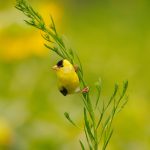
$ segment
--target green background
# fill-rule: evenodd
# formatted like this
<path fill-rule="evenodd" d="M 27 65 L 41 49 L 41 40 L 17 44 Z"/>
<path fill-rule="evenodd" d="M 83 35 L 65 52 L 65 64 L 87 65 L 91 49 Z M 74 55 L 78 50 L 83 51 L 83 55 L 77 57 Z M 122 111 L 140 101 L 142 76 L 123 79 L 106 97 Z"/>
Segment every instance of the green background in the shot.
<path fill-rule="evenodd" d="M 82 62 L 84 69 L 86 80 L 91 88 L 100 76 L 102 80 L 102 97 L 109 97 L 113 90 L 114 85 L 117 81 L 121 86 L 124 80 L 129 80 L 129 86 L 128 90 L 129 100 L 124 110 L 115 118 L 114 127 L 114 133 L 110 143 L 107 149 L 114 150 L 150 150 L 150 144 L 150 79 L 150 0 L 59 0 L 55 1 L 45 0 L 29 0 L 33 7 L 43 15 L 47 23 L 50 23 L 49 14 L 52 14 L 59 32 L 67 37 L 67 41 L 77 52 Z M 4 121 L 9 134 L 10 142 L 6 143 L 10 150 L 77 150 L 80 146 L 78 140 L 83 138 L 82 130 L 74 128 L 71 124 L 68 123 L 63 114 L 65 111 L 69 112 L 76 122 L 82 126 L 83 122 L 82 107 L 82 100 L 78 94 L 64 97 L 58 92 L 56 82 L 56 77 L 51 68 L 59 59 L 55 54 L 46 49 L 43 45 L 44 41 L 40 35 L 40 31 L 26 25 L 23 21 L 25 17 L 23 14 L 14 8 L 15 1 L 9 0 L 6 1 L 0 0 L 0 129 Z M 0 137 L 0 144 L 4 145 Z"/>

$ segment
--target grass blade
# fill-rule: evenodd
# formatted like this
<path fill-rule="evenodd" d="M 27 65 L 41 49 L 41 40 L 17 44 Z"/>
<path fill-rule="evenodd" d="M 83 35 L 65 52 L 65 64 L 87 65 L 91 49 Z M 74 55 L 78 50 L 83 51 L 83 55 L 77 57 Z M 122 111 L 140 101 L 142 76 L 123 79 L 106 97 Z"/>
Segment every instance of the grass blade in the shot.
<path fill-rule="evenodd" d="M 108 136 L 103 146 L 102 150 L 105 150 L 112 136 L 113 132 L 113 131 L 112 129 Z"/>
<path fill-rule="evenodd" d="M 98 103 L 100 99 L 101 89 L 101 81 L 100 78 L 96 84 L 96 88 L 98 92 L 97 98 L 95 106 L 95 110 L 97 107 Z"/>
<path fill-rule="evenodd" d="M 88 121 L 87 116 L 86 109 L 84 107 L 84 116 L 85 126 L 89 137 L 92 143 L 93 140 L 95 140 L 91 130 L 91 128 Z"/>
<path fill-rule="evenodd" d="M 81 140 L 79 140 L 82 150 L 85 150 L 85 148 Z"/>
<path fill-rule="evenodd" d="M 76 127 L 77 127 L 77 126 L 70 117 L 69 113 L 65 112 L 64 114 L 66 118 L 70 123 Z"/>

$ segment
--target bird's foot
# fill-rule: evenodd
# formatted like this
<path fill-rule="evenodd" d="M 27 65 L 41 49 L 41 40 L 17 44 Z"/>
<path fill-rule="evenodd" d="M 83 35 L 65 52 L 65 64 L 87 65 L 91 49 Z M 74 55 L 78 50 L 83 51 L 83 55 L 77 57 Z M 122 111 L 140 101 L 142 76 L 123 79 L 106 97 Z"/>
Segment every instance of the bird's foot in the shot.
<path fill-rule="evenodd" d="M 74 65 L 74 69 L 76 73 L 77 72 L 79 68 L 78 65 Z"/>
<path fill-rule="evenodd" d="M 89 91 L 89 87 L 84 87 L 86 88 L 83 88 L 81 92 L 84 93 L 88 93 Z"/>

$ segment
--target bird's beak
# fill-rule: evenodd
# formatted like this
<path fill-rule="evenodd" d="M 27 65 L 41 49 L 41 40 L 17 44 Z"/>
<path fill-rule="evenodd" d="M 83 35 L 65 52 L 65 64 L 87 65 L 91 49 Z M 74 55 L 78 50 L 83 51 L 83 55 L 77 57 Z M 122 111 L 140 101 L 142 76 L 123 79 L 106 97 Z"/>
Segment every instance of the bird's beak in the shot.
<path fill-rule="evenodd" d="M 55 71 L 58 70 L 58 69 L 57 65 L 56 65 L 51 68 Z"/>

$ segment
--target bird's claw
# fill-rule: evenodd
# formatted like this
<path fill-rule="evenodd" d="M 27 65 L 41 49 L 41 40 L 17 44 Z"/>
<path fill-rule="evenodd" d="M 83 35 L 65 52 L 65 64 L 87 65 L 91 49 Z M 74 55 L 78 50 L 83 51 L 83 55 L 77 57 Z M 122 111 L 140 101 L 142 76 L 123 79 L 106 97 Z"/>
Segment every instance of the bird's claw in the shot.
<path fill-rule="evenodd" d="M 74 65 L 74 69 L 76 73 L 77 72 L 79 68 L 78 65 Z"/>
<path fill-rule="evenodd" d="M 88 93 L 89 91 L 89 87 L 86 87 L 82 89 L 82 93 Z"/>

